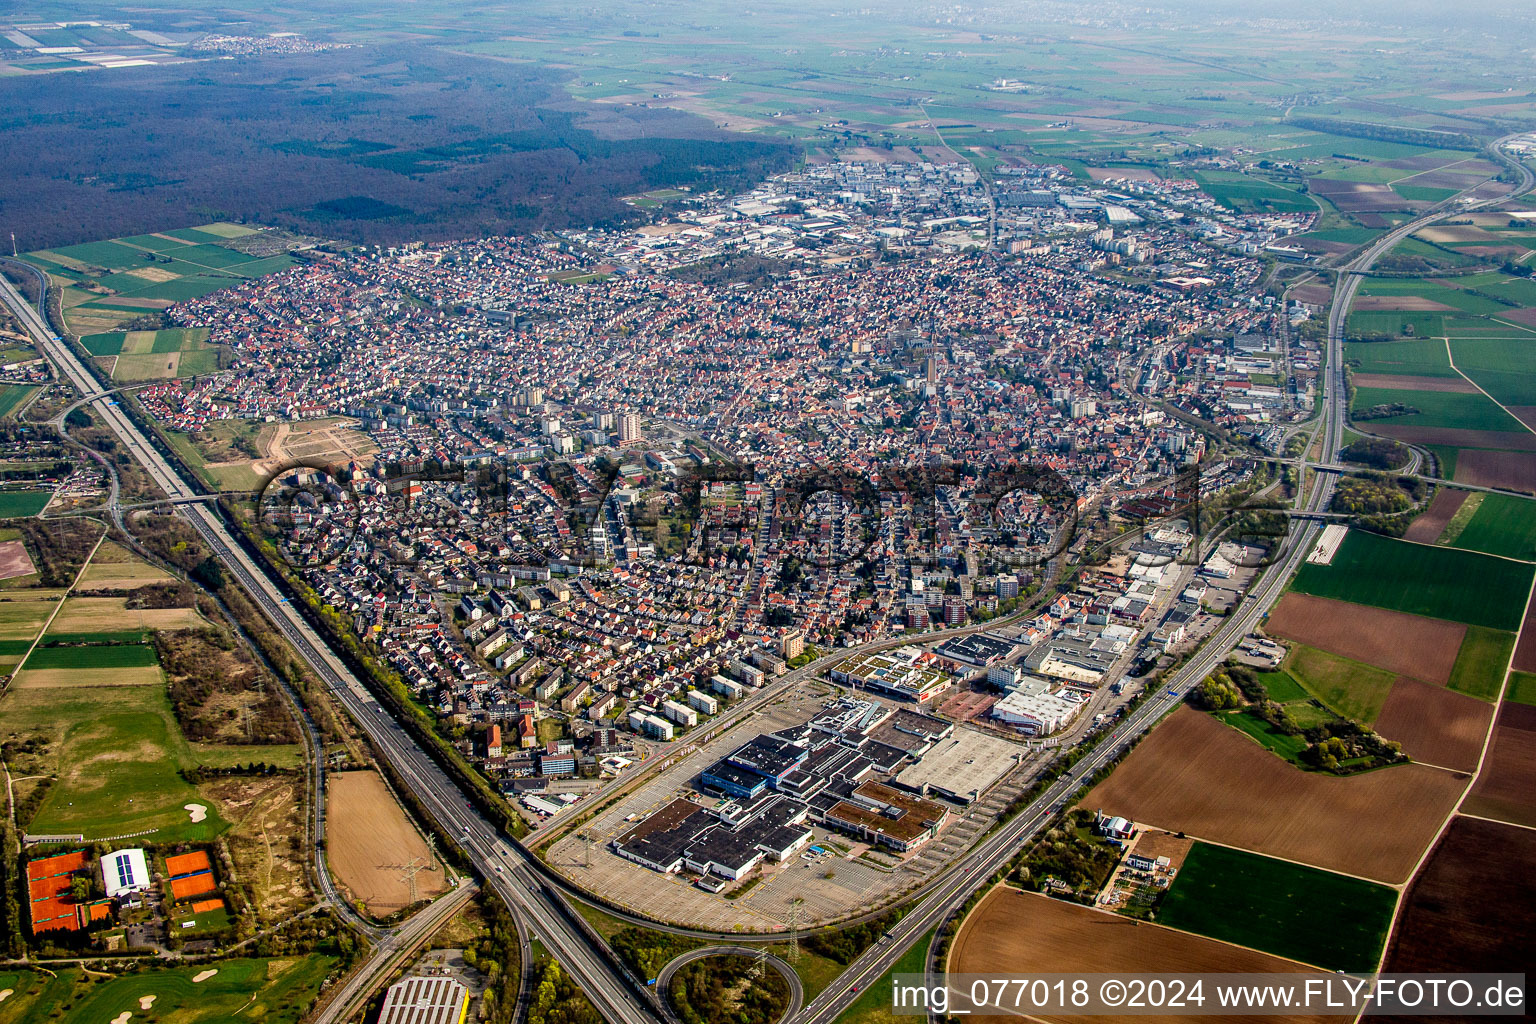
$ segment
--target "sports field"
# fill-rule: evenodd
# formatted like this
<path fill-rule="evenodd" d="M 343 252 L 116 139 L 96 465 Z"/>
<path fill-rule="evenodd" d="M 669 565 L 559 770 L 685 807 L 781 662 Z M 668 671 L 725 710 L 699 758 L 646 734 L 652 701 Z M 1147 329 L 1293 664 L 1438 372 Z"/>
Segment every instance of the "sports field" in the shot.
<path fill-rule="evenodd" d="M 1156 913 L 1161 924 L 1260 950 L 1330 970 L 1371 971 L 1377 963 L 1392 917 L 1397 893 L 1387 886 L 1203 842 L 1194 843 L 1177 878 Z M 1350 908 L 1347 914 L 1336 913 L 1339 907 Z"/>
<path fill-rule="evenodd" d="M 117 976 L 86 975 L 77 967 L 62 967 L 53 977 L 39 972 L 0 971 L 0 989 L 13 992 L 0 1006 L 0 1020 L 7 1024 L 48 1024 L 58 1020 L 99 1022 L 152 1020 L 180 1024 L 213 1024 L 232 1021 L 261 1021 L 265 1024 L 295 1024 L 312 1007 L 321 986 L 338 962 L 334 957 L 317 954 L 284 959 L 235 959 L 175 968 L 151 968 Z"/>
<path fill-rule="evenodd" d="M 1532 581 L 1533 567 L 1477 553 L 1396 540 L 1358 530 L 1350 530 L 1330 565 L 1304 564 L 1298 572 L 1292 588 L 1303 593 L 1506 630 L 1517 629 Z"/>

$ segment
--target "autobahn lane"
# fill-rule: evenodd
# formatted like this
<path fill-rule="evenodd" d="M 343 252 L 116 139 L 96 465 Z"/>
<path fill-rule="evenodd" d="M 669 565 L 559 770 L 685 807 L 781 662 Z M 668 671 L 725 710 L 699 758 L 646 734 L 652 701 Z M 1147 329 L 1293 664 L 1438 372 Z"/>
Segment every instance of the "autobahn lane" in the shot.
<path fill-rule="evenodd" d="M 215 513 L 199 503 L 180 506 L 183 514 L 216 556 L 325 683 L 420 802 L 445 830 L 462 839 L 476 867 L 501 895 L 529 920 L 607 1020 L 629 1024 L 650 1024 L 660 1019 L 628 977 L 611 962 L 611 953 L 577 924 L 559 896 L 539 884 L 514 885 L 507 875 L 507 866 L 522 867 L 527 854 L 504 839 L 465 799 L 457 786 L 379 705 L 334 652 L 291 605 L 278 587 L 235 540 Z M 152 479 L 172 499 L 197 496 L 113 399 L 108 398 L 81 362 L 6 280 L 0 277 L 0 295 L 58 369 L 88 399 L 91 413 L 104 421 Z"/>

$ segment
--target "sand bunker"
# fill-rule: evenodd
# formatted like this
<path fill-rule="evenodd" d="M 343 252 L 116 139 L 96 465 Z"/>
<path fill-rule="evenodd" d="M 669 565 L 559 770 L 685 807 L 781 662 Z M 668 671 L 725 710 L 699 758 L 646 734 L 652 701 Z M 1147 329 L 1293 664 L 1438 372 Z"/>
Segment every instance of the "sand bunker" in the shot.
<path fill-rule="evenodd" d="M 127 1024 L 127 1022 L 132 1016 L 131 1011 L 123 1011 L 109 1023 L 112 1024 Z"/>
<path fill-rule="evenodd" d="M 157 998 L 156 994 L 151 994 L 139 998 L 139 1003 L 141 1010 L 147 1011 L 152 1007 Z"/>
<path fill-rule="evenodd" d="M 14 993 L 14 990 L 10 988 L 0 989 L 0 1003 L 2 1003 Z"/>
<path fill-rule="evenodd" d="M 188 811 L 190 815 L 191 822 L 196 823 L 206 820 L 208 808 L 204 805 L 194 803 L 184 804 L 184 809 Z"/>
<path fill-rule="evenodd" d="M 218 969 L 208 969 L 199 973 L 192 979 L 193 983 L 200 983 L 213 977 L 218 973 Z"/>

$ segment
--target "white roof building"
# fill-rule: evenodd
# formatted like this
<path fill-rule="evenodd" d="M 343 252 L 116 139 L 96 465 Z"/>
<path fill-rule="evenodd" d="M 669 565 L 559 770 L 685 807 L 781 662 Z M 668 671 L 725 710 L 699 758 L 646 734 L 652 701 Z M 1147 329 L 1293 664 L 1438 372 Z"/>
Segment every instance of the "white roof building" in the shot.
<path fill-rule="evenodd" d="M 1032 693 L 1020 688 L 1000 699 L 991 709 L 992 716 L 1010 724 L 1032 727 L 1038 735 L 1044 735 L 1058 731 L 1066 726 L 1078 713 L 1080 705 L 1053 694 Z"/>
<path fill-rule="evenodd" d="M 101 863 L 107 898 L 114 898 L 123 893 L 139 891 L 151 887 L 151 877 L 147 865 L 145 854 L 142 849 L 135 848 L 116 851 L 106 856 Z"/>

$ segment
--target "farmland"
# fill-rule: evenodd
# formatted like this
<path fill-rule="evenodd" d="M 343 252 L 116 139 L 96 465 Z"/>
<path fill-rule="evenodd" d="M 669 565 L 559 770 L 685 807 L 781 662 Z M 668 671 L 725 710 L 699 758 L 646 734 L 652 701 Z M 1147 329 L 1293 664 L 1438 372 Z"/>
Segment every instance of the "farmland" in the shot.
<path fill-rule="evenodd" d="M 376 915 L 386 916 L 410 904 L 409 888 L 402 877 L 402 867 L 416 860 L 431 868 L 417 875 L 416 882 L 420 898 L 428 898 L 447 889 L 445 873 L 380 776 L 373 771 L 338 772 L 328 776 L 330 818 L 327 839 L 327 857 L 339 880 Z M 380 850 L 389 850 L 387 857 L 381 857 Z"/>
<path fill-rule="evenodd" d="M 0 987 L 15 992 L 0 1008 L 0 1020 L 7 1024 L 41 1024 L 58 1019 L 59 1008 L 69 1008 L 69 1019 L 96 1021 L 145 1017 L 183 1024 L 199 1024 L 242 1019 L 260 1020 L 269 1024 L 295 1024 L 313 1004 L 321 986 L 338 962 L 331 956 L 313 955 L 286 959 L 236 959 L 219 961 L 214 975 L 198 983 L 195 978 L 209 969 L 205 964 L 171 968 L 152 968 L 115 977 L 100 974 L 88 975 L 71 966 L 50 977 L 41 973 L 0 971 Z M 152 1013 L 146 1015 L 141 999 L 153 997 Z"/>
<path fill-rule="evenodd" d="M 1442 684 L 1449 681 L 1466 628 L 1462 624 L 1389 610 L 1290 592 L 1274 607 L 1264 625 L 1267 633 L 1397 674 Z"/>
<path fill-rule="evenodd" d="M 1531 785 L 1532 778 L 1536 778 L 1536 706 L 1519 703 L 1506 703 L 1501 706 L 1491 742 L 1483 768 L 1464 806 L 1467 813 L 1536 828 L 1536 788 Z"/>
<path fill-rule="evenodd" d="M 1416 761 L 1469 773 L 1476 769 L 1493 710 L 1490 704 L 1472 697 L 1413 679 L 1400 678 L 1393 685 L 1373 727 L 1382 737 L 1399 742 L 1407 754 Z"/>
<path fill-rule="evenodd" d="M 1456 378 L 1457 374 L 1450 365 L 1445 344 L 1437 340 L 1407 340 L 1391 342 L 1348 342 L 1345 347 L 1345 360 L 1358 374 L 1399 375 L 1418 377 L 1433 377 Z"/>
<path fill-rule="evenodd" d="M 1383 970 L 1390 972 L 1530 971 L 1530 937 L 1536 928 L 1536 832 L 1503 824 L 1457 816 L 1405 896 L 1404 905 L 1390 942 Z"/>
<path fill-rule="evenodd" d="M 1485 700 L 1493 701 L 1499 692 L 1515 642 L 1515 634 L 1479 627 L 1470 627 L 1458 652 L 1456 663 L 1448 684 L 1451 689 Z"/>
<path fill-rule="evenodd" d="M 1375 968 L 1391 919 L 1397 894 L 1386 886 L 1198 841 L 1189 853 L 1174 885 L 1160 905 L 1156 916 L 1161 924 L 1257 949 L 1326 969 L 1367 972 Z M 1333 907 L 1350 907 L 1349 915 L 1330 914 Z M 1318 927 L 1325 918 L 1329 926 Z"/>
<path fill-rule="evenodd" d="M 1154 730 L 1112 775 L 1087 795 L 1081 805 L 1127 816 L 1142 823 L 1281 858 L 1392 883 L 1404 881 L 1462 791 L 1464 781 L 1447 772 L 1413 763 L 1345 778 L 1301 771 L 1206 714 L 1182 707 Z"/>
<path fill-rule="evenodd" d="M 113 377 L 118 380 L 186 376 L 218 369 L 218 351 L 206 342 L 207 332 L 181 329 L 119 332 L 118 327 L 187 299 L 295 265 L 288 255 L 265 256 L 241 251 L 241 239 L 257 234 L 256 228 L 218 223 L 157 234 L 84 243 L 26 253 L 24 259 L 45 271 L 60 290 L 66 324 L 93 356 L 115 359 Z"/>
<path fill-rule="evenodd" d="M 1533 575 L 1533 567 L 1479 554 L 1395 540 L 1351 529 L 1330 565 L 1303 564 L 1292 586 L 1301 593 L 1510 631 L 1517 627 Z"/>
<path fill-rule="evenodd" d="M 1500 494 L 1486 494 L 1470 520 L 1452 542 L 1455 546 L 1487 553 L 1526 560 L 1536 560 L 1536 501 Z"/>
<path fill-rule="evenodd" d="M 1288 671 L 1299 680 L 1308 691 L 1341 716 L 1368 725 L 1374 722 L 1394 682 L 1393 674 L 1368 665 L 1299 645 L 1293 650 L 1286 664 Z"/>
<path fill-rule="evenodd" d="M 5 489 L 0 491 L 0 519 L 35 516 L 45 508 L 52 496 L 52 490 L 21 490 Z"/>
<path fill-rule="evenodd" d="M 1524 432 L 1522 424 L 1483 395 L 1473 393 L 1370 387 L 1356 387 L 1350 413 L 1358 418 L 1359 413 L 1375 406 L 1399 403 L 1417 410 L 1409 414 L 1365 421 L 1371 430 L 1401 435 L 1404 430 L 1426 428 L 1454 429 L 1517 434 Z"/>
<path fill-rule="evenodd" d="M 1018 974 L 1020 965 L 1027 963 L 1031 972 L 1275 972 L 1304 970 L 1296 964 L 1258 951 L 1242 949 L 1208 938 L 1098 911 L 1000 885 L 992 890 L 966 918 L 950 951 L 947 968 L 950 973 Z M 1169 1015 L 1160 1020 L 1240 1021 L 1244 1018 L 1215 1016 L 1183 1017 Z M 1276 1023 L 1324 1019 L 1279 1015 L 1265 1018 Z M 1045 1019 L 1071 1021 L 1110 1021 L 1115 1018 L 1077 1016 Z"/>

